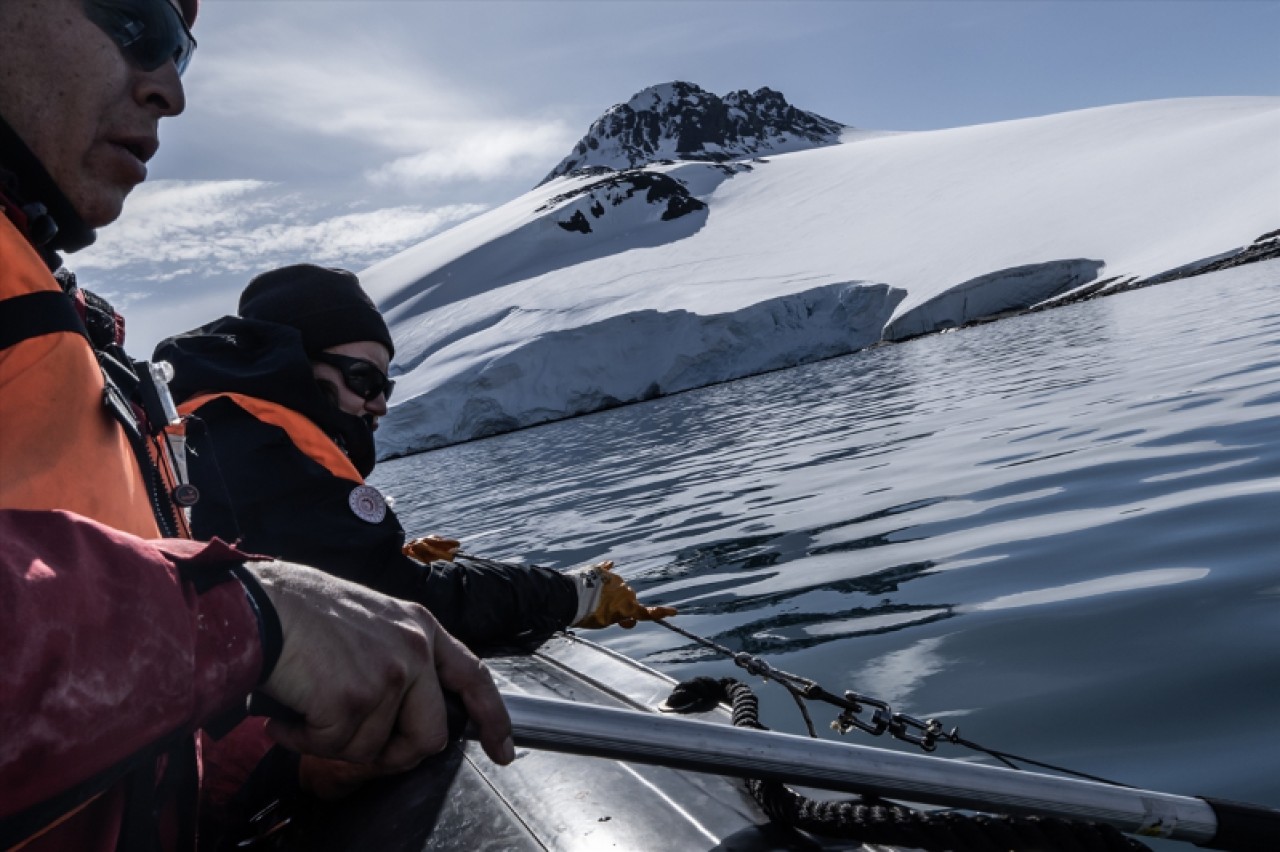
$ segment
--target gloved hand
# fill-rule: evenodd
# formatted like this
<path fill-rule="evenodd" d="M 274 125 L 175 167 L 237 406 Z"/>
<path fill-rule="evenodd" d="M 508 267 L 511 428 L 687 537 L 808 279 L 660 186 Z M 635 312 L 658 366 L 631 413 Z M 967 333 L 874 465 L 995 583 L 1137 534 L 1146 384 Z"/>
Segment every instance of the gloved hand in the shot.
<path fill-rule="evenodd" d="M 652 620 L 669 617 L 678 613 L 675 608 L 664 606 L 647 607 L 639 603 L 633 589 L 618 575 L 613 572 L 613 561 L 604 561 L 591 566 L 594 571 L 596 580 L 601 586 L 598 603 L 590 614 L 573 625 L 580 628 L 597 629 L 616 624 L 626 629 L 631 629 L 641 620 Z"/>
<path fill-rule="evenodd" d="M 453 561 L 454 556 L 460 548 L 459 541 L 435 535 L 422 536 L 406 543 L 401 550 L 404 554 L 423 562 L 440 561 Z"/>

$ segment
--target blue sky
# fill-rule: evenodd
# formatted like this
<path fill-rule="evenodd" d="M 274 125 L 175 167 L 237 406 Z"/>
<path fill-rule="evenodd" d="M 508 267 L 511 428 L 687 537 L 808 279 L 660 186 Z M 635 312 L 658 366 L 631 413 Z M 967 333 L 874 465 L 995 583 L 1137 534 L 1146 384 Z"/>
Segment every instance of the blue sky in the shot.
<path fill-rule="evenodd" d="M 187 114 L 162 125 L 162 150 L 151 166 L 152 181 L 134 194 L 120 223 L 104 232 L 95 248 L 68 260 L 84 285 L 108 294 L 126 309 L 134 355 L 147 354 L 155 340 L 234 310 L 236 294 L 253 274 L 287 262 L 312 261 L 359 270 L 532 187 L 565 155 L 600 113 L 649 85 L 681 78 L 717 93 L 770 86 L 800 107 L 866 129 L 924 130 L 996 121 L 1132 101 L 1173 97 L 1280 94 L 1280 2 L 1217 0 L 1000 0 L 908 0 L 849 2 L 542 0 L 204 0 L 196 32 L 200 44 L 187 77 Z"/>

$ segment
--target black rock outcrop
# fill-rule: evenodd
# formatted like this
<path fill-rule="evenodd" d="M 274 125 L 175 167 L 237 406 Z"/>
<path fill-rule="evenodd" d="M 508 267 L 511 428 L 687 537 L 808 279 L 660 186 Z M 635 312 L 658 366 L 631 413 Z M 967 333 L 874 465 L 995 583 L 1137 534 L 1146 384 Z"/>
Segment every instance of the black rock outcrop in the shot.
<path fill-rule="evenodd" d="M 664 221 L 671 221 L 692 212 L 705 209 L 707 204 L 692 196 L 682 182 L 666 174 L 638 169 L 633 169 L 621 172 L 609 172 L 607 176 L 568 192 L 559 194 L 547 200 L 538 210 L 548 210 L 566 201 L 589 195 L 591 202 L 590 211 L 596 219 L 606 214 L 605 201 L 615 207 L 624 203 L 640 192 L 644 192 L 644 201 L 650 204 L 666 204 L 660 218 Z M 566 220 L 558 220 L 557 224 L 563 229 L 587 234 L 592 233 L 592 226 L 580 208 Z"/>
<path fill-rule="evenodd" d="M 589 131 L 570 153 L 542 182 L 559 176 L 604 167 L 623 171 L 670 158 L 719 162 L 785 150 L 796 150 L 838 143 L 845 125 L 792 106 L 780 92 L 764 87 L 752 93 L 742 89 L 721 97 L 688 82 L 674 82 L 644 89 L 626 103 L 614 106 L 593 123 Z"/>

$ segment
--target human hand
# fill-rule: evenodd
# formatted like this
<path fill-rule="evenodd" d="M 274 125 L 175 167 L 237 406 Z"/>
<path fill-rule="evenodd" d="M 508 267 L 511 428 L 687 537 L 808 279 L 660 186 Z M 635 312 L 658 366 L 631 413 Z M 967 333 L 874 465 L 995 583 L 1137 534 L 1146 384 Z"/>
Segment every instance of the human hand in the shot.
<path fill-rule="evenodd" d="M 403 546 L 402 553 L 423 562 L 440 561 L 452 561 L 460 546 L 459 541 L 434 535 L 429 535 L 413 539 Z"/>
<path fill-rule="evenodd" d="M 367 764 L 356 764 L 345 761 L 303 755 L 299 765 L 299 785 L 303 792 L 318 799 L 329 801 L 343 798 L 351 794 L 369 782 L 388 773 L 375 766 Z"/>
<path fill-rule="evenodd" d="M 406 770 L 447 746 L 448 736 L 443 688 L 458 693 L 489 757 L 501 765 L 514 759 L 510 719 L 490 675 L 477 658 L 438 625 L 433 616 L 418 604 L 394 599 L 304 566 L 279 562 L 247 564 L 277 609 L 283 631 L 283 647 L 279 661 L 260 691 L 303 716 L 300 722 L 271 719 L 266 730 L 280 744 L 297 752 L 373 766 L 386 773 Z"/>
<path fill-rule="evenodd" d="M 675 608 L 664 606 L 647 607 L 639 603 L 635 592 L 621 577 L 613 572 L 613 561 L 604 561 L 591 566 L 596 571 L 602 586 L 599 601 L 592 613 L 572 626 L 594 630 L 616 624 L 626 629 L 633 628 L 638 621 L 664 618 L 678 614 Z"/>

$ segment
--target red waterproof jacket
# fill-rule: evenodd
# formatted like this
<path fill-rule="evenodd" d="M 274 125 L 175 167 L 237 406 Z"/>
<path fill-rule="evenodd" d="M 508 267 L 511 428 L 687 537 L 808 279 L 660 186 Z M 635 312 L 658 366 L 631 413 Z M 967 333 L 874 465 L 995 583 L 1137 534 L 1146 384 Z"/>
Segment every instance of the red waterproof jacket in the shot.
<path fill-rule="evenodd" d="M 251 580 L 235 578 L 245 556 L 221 543 L 161 540 L 146 477 L 123 423 L 109 410 L 105 377 L 71 305 L 23 227 L 36 206 L 17 207 L 0 180 L 0 849 L 109 851 L 138 824 L 151 823 L 139 836 L 156 838 L 157 810 L 161 848 L 178 848 L 193 818 L 197 764 L 192 735 L 218 714 L 241 705 L 266 669 L 259 615 L 268 604 Z"/>

